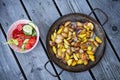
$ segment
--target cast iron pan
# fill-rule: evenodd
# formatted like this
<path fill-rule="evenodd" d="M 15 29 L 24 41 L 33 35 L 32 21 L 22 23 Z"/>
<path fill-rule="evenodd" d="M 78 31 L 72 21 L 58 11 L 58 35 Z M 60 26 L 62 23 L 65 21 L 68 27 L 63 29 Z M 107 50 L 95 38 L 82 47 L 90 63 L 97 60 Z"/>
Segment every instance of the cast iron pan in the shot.
<path fill-rule="evenodd" d="M 46 41 L 46 45 L 48 53 L 47 53 L 51 60 L 57 65 L 64 70 L 66 70 L 72 72 L 79 72 L 83 71 L 88 70 L 94 66 L 99 62 L 102 57 L 104 53 L 106 43 L 106 39 L 105 34 L 101 26 L 96 20 L 89 16 L 85 14 L 75 13 L 70 13 L 72 14 L 68 14 L 61 17 L 54 22 L 50 28 L 47 35 Z M 97 61 L 93 62 L 89 61 L 88 65 L 78 65 L 73 67 L 69 66 L 68 67 L 65 63 L 61 62 L 61 60 L 56 57 L 52 50 L 51 45 L 50 47 L 49 42 L 51 39 L 50 37 L 52 33 L 53 33 L 55 29 L 58 29 L 59 25 L 65 22 L 65 21 L 69 21 L 67 20 L 73 21 L 77 21 L 84 22 L 88 21 L 93 23 L 95 27 L 94 30 L 95 34 L 101 38 L 103 42 L 98 48 L 95 54 L 96 60 Z"/>

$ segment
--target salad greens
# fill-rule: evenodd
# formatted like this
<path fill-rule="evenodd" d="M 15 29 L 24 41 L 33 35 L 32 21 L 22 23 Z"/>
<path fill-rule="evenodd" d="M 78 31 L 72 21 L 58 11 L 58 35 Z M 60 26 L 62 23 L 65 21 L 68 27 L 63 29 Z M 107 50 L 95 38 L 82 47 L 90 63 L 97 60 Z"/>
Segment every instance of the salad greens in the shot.
<path fill-rule="evenodd" d="M 18 41 L 15 39 L 11 39 L 9 40 L 4 44 L 11 44 L 18 45 Z"/>

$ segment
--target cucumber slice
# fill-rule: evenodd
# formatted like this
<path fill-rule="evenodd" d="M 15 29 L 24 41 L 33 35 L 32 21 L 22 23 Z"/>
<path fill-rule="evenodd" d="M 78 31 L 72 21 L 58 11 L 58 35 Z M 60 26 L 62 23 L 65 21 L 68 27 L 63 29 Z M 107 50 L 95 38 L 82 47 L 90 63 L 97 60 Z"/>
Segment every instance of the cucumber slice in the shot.
<path fill-rule="evenodd" d="M 32 36 L 36 36 L 37 34 L 36 30 L 33 28 L 32 35 Z M 33 22 L 29 22 L 28 24 L 33 27 L 37 27 L 36 26 Z"/>
<path fill-rule="evenodd" d="M 22 52 L 23 51 L 25 50 L 25 46 L 26 44 L 29 40 L 30 39 L 25 39 L 21 48 Z"/>
<path fill-rule="evenodd" d="M 29 22 L 28 24 L 33 27 L 37 26 L 32 22 Z"/>
<path fill-rule="evenodd" d="M 25 49 L 25 45 L 22 45 L 21 50 L 22 51 L 26 50 Z"/>
<path fill-rule="evenodd" d="M 26 44 L 27 43 L 29 39 L 25 39 L 23 43 L 24 44 Z"/>
<path fill-rule="evenodd" d="M 35 30 L 33 30 L 32 36 L 36 36 L 37 34 Z"/>
<path fill-rule="evenodd" d="M 24 25 L 23 27 L 23 31 L 25 35 L 32 35 L 32 33 L 33 27 L 27 24 L 28 25 Z"/>
<path fill-rule="evenodd" d="M 11 44 L 18 45 L 18 41 L 15 39 L 11 39 L 9 40 L 4 44 Z"/>

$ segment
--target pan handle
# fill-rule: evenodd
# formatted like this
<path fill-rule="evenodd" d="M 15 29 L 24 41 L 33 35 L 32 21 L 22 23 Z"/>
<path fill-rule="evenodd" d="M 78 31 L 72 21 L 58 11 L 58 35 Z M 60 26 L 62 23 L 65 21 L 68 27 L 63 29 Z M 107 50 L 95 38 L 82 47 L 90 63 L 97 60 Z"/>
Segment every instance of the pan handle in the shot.
<path fill-rule="evenodd" d="M 105 15 L 106 19 L 102 25 L 103 27 L 108 21 L 108 16 L 104 11 L 99 8 L 96 8 L 92 10 L 89 14 L 89 17 L 92 13 L 95 14 L 94 10 L 95 11 L 98 10 L 99 11 Z"/>
<path fill-rule="evenodd" d="M 45 63 L 44 67 L 45 69 L 51 76 L 56 77 L 59 75 L 60 76 L 64 70 L 61 70 L 59 74 L 58 72 L 58 75 L 56 75 L 51 72 L 47 69 L 47 65 L 50 61 L 49 60 Z"/>

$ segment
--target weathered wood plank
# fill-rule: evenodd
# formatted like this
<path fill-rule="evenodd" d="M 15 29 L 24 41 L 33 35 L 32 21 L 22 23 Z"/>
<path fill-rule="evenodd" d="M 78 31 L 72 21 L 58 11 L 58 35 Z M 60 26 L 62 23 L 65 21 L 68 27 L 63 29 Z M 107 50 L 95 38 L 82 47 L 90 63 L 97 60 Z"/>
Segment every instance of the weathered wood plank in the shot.
<path fill-rule="evenodd" d="M 44 66 L 45 63 L 48 59 L 42 47 L 40 42 L 39 42 L 35 49 L 32 51 L 28 53 L 24 54 L 22 54 L 15 52 L 15 56 L 16 55 L 18 59 L 20 64 L 21 64 L 22 68 L 23 69 L 26 76 L 28 80 L 57 80 L 57 78 L 53 77 L 50 75 L 49 74 L 49 73 L 45 71 Z M 19 0 L 1 0 L 0 3 L 0 21 L 2 25 L 5 32 L 6 34 L 7 32 L 7 31 L 10 25 L 15 21 L 19 19 L 28 19 L 28 17 L 27 17 L 25 12 Z M 51 65 L 48 65 L 49 69 L 54 72 L 54 71 Z M 10 64 L 9 62 L 8 64 Z"/>
<path fill-rule="evenodd" d="M 110 45 L 108 42 L 107 40 L 107 42 L 106 49 L 104 57 L 102 59 L 98 65 L 97 65 L 93 68 L 91 70 L 96 79 L 97 80 L 106 80 L 110 79 L 114 80 L 114 79 L 118 80 L 120 78 L 119 74 L 120 76 L 120 71 L 117 71 L 117 69 L 120 69 L 120 64 Z M 60 10 L 61 11 L 63 15 L 69 13 L 78 12 L 82 13 L 89 14 L 91 11 L 86 1 L 84 0 L 79 0 L 81 1 L 77 0 L 56 0 L 57 5 Z M 62 7 L 61 5 L 62 3 Z"/>
<path fill-rule="evenodd" d="M 20 70 L 19 69 L 19 68 L 15 60 L 13 55 L 12 55 L 11 51 L 8 46 L 9 45 L 4 45 L 4 44 L 6 41 L 2 32 L 0 28 L 0 79 L 3 80 L 24 80 L 24 79 Z"/>
<path fill-rule="evenodd" d="M 109 38 L 117 53 L 120 60 L 120 51 L 119 46 L 120 48 L 120 41 L 119 43 L 120 37 L 119 38 L 120 34 L 120 22 L 119 24 L 120 18 L 119 19 L 120 15 L 120 0 L 115 1 L 113 0 L 99 0 L 101 1 L 97 0 L 92 1 L 94 0 L 90 0 L 89 2 L 93 8 L 97 8 L 95 7 L 102 9 L 106 14 L 107 12 L 107 14 L 109 18 L 109 20 L 107 24 L 103 27 L 107 34 Z M 97 11 L 94 13 L 96 13 L 101 23 L 103 23 L 103 22 L 105 18 L 104 16 L 100 14 L 101 13 Z"/>
<path fill-rule="evenodd" d="M 52 1 L 53 0 L 43 0 L 45 1 L 41 0 L 37 0 L 33 2 L 29 1 L 23 0 L 23 4 L 24 3 L 27 10 L 29 14 L 33 21 L 35 21 L 38 26 L 39 26 L 40 31 L 42 40 L 44 43 L 45 46 L 46 35 L 48 31 L 49 28 L 54 21 L 59 17 L 60 17 L 59 14 L 56 9 Z M 80 73 L 72 73 L 64 71 L 61 76 L 60 76 L 62 80 L 77 80 L 81 79 L 88 80 L 92 80 L 92 79 L 88 71 L 87 71 Z M 58 72 L 60 72 L 60 69 L 56 66 Z"/>

